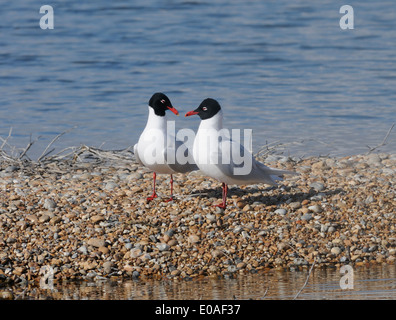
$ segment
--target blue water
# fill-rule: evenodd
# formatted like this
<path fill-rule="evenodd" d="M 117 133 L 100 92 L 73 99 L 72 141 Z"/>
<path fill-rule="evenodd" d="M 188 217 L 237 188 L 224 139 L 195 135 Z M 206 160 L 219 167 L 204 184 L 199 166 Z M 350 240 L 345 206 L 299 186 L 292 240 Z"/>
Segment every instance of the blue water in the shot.
<path fill-rule="evenodd" d="M 315 154 L 345 155 L 365 152 L 382 141 L 396 117 L 396 7 L 394 1 L 283 1 L 202 1 L 198 0 L 138 1 L 51 1 L 20 0 L 2 2 L 0 9 L 0 137 L 5 138 L 12 126 L 12 136 L 7 143 L 23 149 L 30 140 L 38 139 L 27 155 L 36 158 L 57 134 L 77 126 L 55 143 L 56 149 L 83 144 L 111 149 L 125 148 L 134 144 L 145 124 L 149 97 L 158 90 L 166 93 L 181 114 L 196 108 L 203 99 L 209 97 L 217 99 L 224 108 L 226 126 L 233 128 L 253 128 L 253 145 L 255 150 L 266 143 L 285 143 L 304 142 L 289 146 L 287 152 L 298 155 Z M 341 30 L 339 8 L 346 3 L 354 7 L 355 30 Z M 43 30 L 39 27 L 40 7 L 50 3 L 54 9 L 54 30 Z M 199 118 L 175 117 L 177 128 L 198 128 Z M 396 151 L 396 127 L 388 139 L 384 151 Z"/>

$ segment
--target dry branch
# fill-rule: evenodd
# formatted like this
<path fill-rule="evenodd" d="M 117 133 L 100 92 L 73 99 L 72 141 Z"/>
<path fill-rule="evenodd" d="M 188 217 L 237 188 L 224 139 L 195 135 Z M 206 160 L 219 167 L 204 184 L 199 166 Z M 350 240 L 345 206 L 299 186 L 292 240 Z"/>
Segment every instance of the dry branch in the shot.
<path fill-rule="evenodd" d="M 51 147 L 54 142 L 55 142 L 62 136 L 67 133 L 76 128 L 76 126 L 59 134 L 49 143 L 41 155 L 38 159 L 37 161 L 40 162 L 41 160 L 52 152 L 55 150 L 53 149 L 49 152 L 46 151 Z"/>
<path fill-rule="evenodd" d="M 294 298 L 294 300 L 297 299 L 297 298 L 306 286 L 308 283 L 308 281 L 314 266 L 316 262 L 316 259 L 315 259 L 309 271 L 308 275 L 304 284 L 300 290 L 298 292 Z"/>
<path fill-rule="evenodd" d="M 375 150 L 383 146 L 385 146 L 389 136 L 394 127 L 396 123 L 393 123 L 392 125 L 385 136 L 382 142 L 378 145 L 372 148 L 370 146 L 366 146 L 370 149 L 369 150 L 367 154 L 369 154 Z"/>

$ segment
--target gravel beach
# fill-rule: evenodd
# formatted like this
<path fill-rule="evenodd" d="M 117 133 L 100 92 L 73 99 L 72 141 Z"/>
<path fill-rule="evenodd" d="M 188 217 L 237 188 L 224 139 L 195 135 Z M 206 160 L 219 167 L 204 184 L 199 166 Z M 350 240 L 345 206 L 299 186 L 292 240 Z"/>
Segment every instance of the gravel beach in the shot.
<path fill-rule="evenodd" d="M 0 162 L 0 284 L 38 283 L 43 276 L 43 268 L 51 268 L 54 281 L 77 279 L 97 279 L 126 277 L 143 279 L 149 277 L 160 278 L 231 277 L 240 274 L 275 268 L 297 269 L 311 266 L 314 261 L 317 268 L 332 265 L 382 263 L 394 264 L 396 256 L 396 193 L 394 185 L 396 178 L 396 154 L 373 153 L 339 158 L 325 157 L 298 158 L 270 155 L 265 160 L 266 165 L 297 171 L 299 175 L 286 177 L 278 186 L 254 185 L 239 188 L 230 186 L 227 210 L 216 208 L 211 205 L 221 199 L 221 184 L 196 172 L 174 175 L 174 201 L 167 203 L 162 200 L 168 199 L 170 176 L 157 175 L 157 191 L 160 197 L 147 204 L 146 198 L 152 192 L 152 172 L 131 161 L 100 161 L 94 157 L 88 161 Z"/>

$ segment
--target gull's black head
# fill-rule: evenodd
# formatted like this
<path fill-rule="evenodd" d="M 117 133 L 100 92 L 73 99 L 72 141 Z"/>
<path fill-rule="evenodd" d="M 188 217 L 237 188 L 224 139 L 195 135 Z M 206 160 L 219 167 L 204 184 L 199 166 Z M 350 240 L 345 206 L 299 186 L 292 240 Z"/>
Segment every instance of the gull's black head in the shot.
<path fill-rule="evenodd" d="M 165 116 L 165 111 L 170 110 L 177 115 L 179 114 L 177 110 L 173 107 L 169 99 L 165 94 L 161 93 L 155 93 L 151 98 L 149 101 L 149 106 L 153 108 L 156 115 L 161 116 Z"/>
<path fill-rule="evenodd" d="M 221 109 L 220 104 L 215 100 L 210 98 L 206 98 L 208 99 L 203 100 L 197 109 L 194 110 L 187 113 L 186 112 L 186 116 L 196 115 L 197 114 L 201 119 L 202 120 L 209 119 L 216 115 Z"/>

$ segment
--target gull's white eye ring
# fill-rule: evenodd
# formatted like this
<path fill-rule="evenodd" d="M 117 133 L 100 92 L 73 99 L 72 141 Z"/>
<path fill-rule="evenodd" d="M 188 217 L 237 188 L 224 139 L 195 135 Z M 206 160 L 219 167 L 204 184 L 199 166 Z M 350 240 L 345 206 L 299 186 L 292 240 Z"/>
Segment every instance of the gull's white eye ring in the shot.
<path fill-rule="evenodd" d="M 203 111 L 207 111 L 207 107 L 203 107 L 202 109 Z"/>
<path fill-rule="evenodd" d="M 162 103 L 165 103 L 165 100 L 163 99 L 159 101 Z"/>

